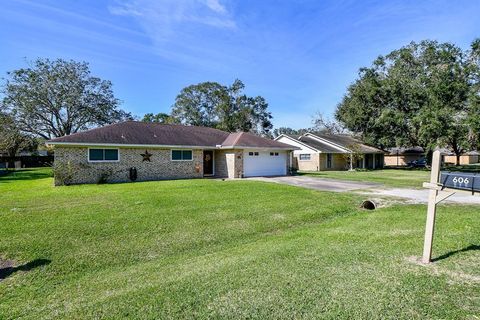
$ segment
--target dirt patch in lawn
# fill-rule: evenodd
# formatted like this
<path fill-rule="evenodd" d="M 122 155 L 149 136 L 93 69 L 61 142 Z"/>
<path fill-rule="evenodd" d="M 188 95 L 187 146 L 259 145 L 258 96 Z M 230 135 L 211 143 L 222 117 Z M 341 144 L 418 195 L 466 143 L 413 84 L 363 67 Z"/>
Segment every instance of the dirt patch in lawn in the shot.
<path fill-rule="evenodd" d="M 6 259 L 0 258 L 0 281 L 4 280 L 13 274 L 19 271 L 27 272 L 38 267 L 43 266 L 50 264 L 51 260 L 45 259 L 36 259 L 24 264 L 19 265 L 15 261 Z"/>
<path fill-rule="evenodd" d="M 13 260 L 4 259 L 0 258 L 0 269 L 9 268 L 9 267 L 13 267 L 15 263 Z"/>
<path fill-rule="evenodd" d="M 1 281 L 7 277 L 12 269 L 14 268 L 15 262 L 12 260 L 4 259 L 0 257 L 0 281 Z"/>

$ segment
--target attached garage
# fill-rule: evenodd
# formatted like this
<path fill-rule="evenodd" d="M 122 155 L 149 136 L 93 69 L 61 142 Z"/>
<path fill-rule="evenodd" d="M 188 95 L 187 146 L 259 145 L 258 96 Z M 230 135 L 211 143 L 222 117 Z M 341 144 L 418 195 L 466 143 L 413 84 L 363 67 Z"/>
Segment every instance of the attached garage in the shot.
<path fill-rule="evenodd" d="M 288 152 L 281 150 L 274 151 L 250 150 L 244 150 L 244 160 L 243 169 L 245 177 L 264 176 L 278 176 L 287 174 Z"/>

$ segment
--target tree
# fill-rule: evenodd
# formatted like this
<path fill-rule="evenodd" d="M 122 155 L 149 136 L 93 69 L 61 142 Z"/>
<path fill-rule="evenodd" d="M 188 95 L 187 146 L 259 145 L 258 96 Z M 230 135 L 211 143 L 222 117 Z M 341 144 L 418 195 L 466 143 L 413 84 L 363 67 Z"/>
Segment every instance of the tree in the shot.
<path fill-rule="evenodd" d="M 357 161 L 362 160 L 364 159 L 365 155 L 365 153 L 363 152 L 358 144 L 351 144 L 346 147 L 352 152 L 348 153 L 343 153 L 342 156 L 345 161 L 348 165 L 347 165 L 349 170 L 353 170 L 354 166 L 356 166 Z"/>
<path fill-rule="evenodd" d="M 172 124 L 180 122 L 174 117 L 168 114 L 164 113 L 152 114 L 154 113 L 148 113 L 146 114 L 145 114 L 142 120 L 142 121 L 147 122 L 152 122 L 166 124 Z"/>
<path fill-rule="evenodd" d="M 480 38 L 475 40 L 472 44 L 469 59 L 470 59 L 471 73 L 472 74 L 471 81 L 472 84 L 471 91 L 468 98 L 467 123 L 469 130 L 469 134 L 472 141 L 473 141 L 476 148 L 480 148 Z"/>
<path fill-rule="evenodd" d="M 32 137 L 25 134 L 21 132 L 16 123 L 14 119 L 8 114 L 0 112 L 0 150 L 6 152 L 10 157 L 14 157 L 19 151 L 27 149 L 29 150 L 36 149 L 37 143 Z"/>
<path fill-rule="evenodd" d="M 331 134 L 341 134 L 346 132 L 346 130 L 344 126 L 340 123 L 334 119 L 333 120 L 325 117 L 321 112 L 317 112 L 313 117 L 313 127 L 311 131 L 321 132 Z"/>
<path fill-rule="evenodd" d="M 273 136 L 276 137 L 280 136 L 281 134 L 292 135 L 301 135 L 309 132 L 313 132 L 316 130 L 313 128 L 307 128 L 295 129 L 288 127 L 280 127 L 273 130 Z"/>
<path fill-rule="evenodd" d="M 366 142 L 385 148 L 396 146 L 420 146 L 429 151 L 437 146 L 448 146 L 458 157 L 467 149 L 473 147 L 472 133 L 467 123 L 471 121 L 469 99 L 473 84 L 472 80 L 473 64 L 469 54 L 452 44 L 433 41 L 423 41 L 419 43 L 414 42 L 385 56 L 378 57 L 369 68 L 360 68 L 359 77 L 348 89 L 342 101 L 337 107 L 335 117 L 351 131 L 361 134 Z"/>
<path fill-rule="evenodd" d="M 10 110 L 22 131 L 47 139 L 67 135 L 96 126 L 108 124 L 132 118 L 130 114 L 118 108 L 120 101 L 114 97 L 111 82 L 91 76 L 88 64 L 84 62 L 67 61 L 62 59 L 52 61 L 48 59 L 36 59 L 32 67 L 19 69 L 8 73 L 9 78 L 5 83 L 3 105 Z"/>
<path fill-rule="evenodd" d="M 267 135 L 272 128 L 271 114 L 268 110 L 268 104 L 262 96 L 252 97 L 243 94 L 244 84 L 239 80 L 235 80 L 231 86 L 227 87 L 215 82 L 205 82 L 184 88 L 177 97 L 174 105 L 172 108 L 172 116 L 184 124 L 191 125 L 212 127 L 231 132 L 239 131 L 252 132 L 260 134 Z"/>

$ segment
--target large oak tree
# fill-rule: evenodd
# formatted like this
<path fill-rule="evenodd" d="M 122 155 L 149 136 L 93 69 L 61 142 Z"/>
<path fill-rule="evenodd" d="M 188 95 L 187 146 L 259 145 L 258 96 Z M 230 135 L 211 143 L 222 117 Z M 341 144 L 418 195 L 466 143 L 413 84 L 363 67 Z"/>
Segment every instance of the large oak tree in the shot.
<path fill-rule="evenodd" d="M 119 109 L 119 101 L 113 94 L 111 82 L 92 76 L 87 63 L 75 61 L 40 59 L 33 62 L 31 67 L 23 68 L 9 72 L 4 88 L 4 96 L 2 104 L 14 118 L 18 126 L 23 131 L 47 139 L 67 135 L 96 126 L 108 124 L 131 118 L 130 114 Z"/>
<path fill-rule="evenodd" d="M 0 111 L 0 151 L 6 152 L 8 156 L 12 157 L 16 156 L 19 151 L 35 149 L 37 145 L 36 141 L 33 137 L 22 132 L 18 126 L 15 120 L 8 114 Z"/>
<path fill-rule="evenodd" d="M 268 104 L 264 98 L 260 96 L 252 97 L 247 96 L 243 92 L 245 85 L 239 80 L 235 80 L 233 84 L 227 87 L 215 82 L 205 82 L 189 86 L 181 90 L 172 108 L 172 112 L 171 116 L 175 118 L 183 124 L 191 125 L 212 127 L 231 132 L 239 131 L 254 132 L 259 134 L 268 135 L 272 129 L 271 114 L 268 110 Z"/>
<path fill-rule="evenodd" d="M 474 96 L 472 92 L 479 81 L 474 76 L 478 69 L 478 62 L 474 58 L 476 50 L 464 51 L 451 43 L 439 43 L 435 41 L 423 41 L 419 43 L 413 42 L 406 46 L 376 59 L 370 67 L 360 69 L 359 77 L 348 89 L 346 94 L 336 110 L 336 118 L 350 130 L 361 134 L 366 141 L 382 148 L 397 146 L 420 146 L 429 151 L 437 146 L 448 146 L 458 157 L 466 150 L 477 147 L 480 125 L 476 130 L 470 124 L 480 120 L 480 114 L 474 110 Z"/>

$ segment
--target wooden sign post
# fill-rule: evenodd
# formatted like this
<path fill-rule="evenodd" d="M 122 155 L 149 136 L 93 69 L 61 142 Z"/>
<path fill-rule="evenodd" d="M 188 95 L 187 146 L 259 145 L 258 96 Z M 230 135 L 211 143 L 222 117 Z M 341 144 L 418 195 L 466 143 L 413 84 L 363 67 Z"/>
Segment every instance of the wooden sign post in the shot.
<path fill-rule="evenodd" d="M 480 192 L 480 177 L 472 173 L 458 172 L 444 172 L 440 173 L 441 161 L 441 154 L 438 150 L 433 153 L 431 172 L 430 183 L 423 183 L 423 187 L 430 189 L 429 193 L 427 214 L 422 262 L 426 264 L 431 262 L 433 238 L 434 236 L 436 209 L 438 203 L 446 199 L 457 192 L 471 193 L 472 195 L 476 192 Z M 440 176 L 442 176 L 442 182 L 440 183 Z M 476 177 L 478 181 L 474 181 Z"/>
<path fill-rule="evenodd" d="M 424 246 L 422 260 L 423 263 L 429 263 L 431 260 L 431 256 L 433 240 L 437 201 L 438 191 L 432 188 L 429 192 L 427 215 L 425 233 Z M 440 168 L 440 151 L 437 150 L 433 153 L 432 162 L 430 182 L 432 184 L 438 185 L 439 180 Z"/>

